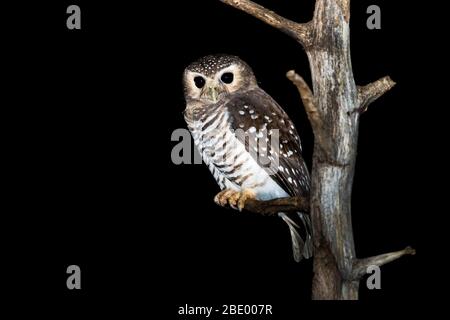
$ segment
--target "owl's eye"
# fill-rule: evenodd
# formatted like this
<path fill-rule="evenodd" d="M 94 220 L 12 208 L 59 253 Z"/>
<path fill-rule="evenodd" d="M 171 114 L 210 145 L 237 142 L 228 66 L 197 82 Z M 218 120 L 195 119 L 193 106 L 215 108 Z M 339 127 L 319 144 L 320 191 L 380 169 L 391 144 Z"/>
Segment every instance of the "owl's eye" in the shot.
<path fill-rule="evenodd" d="M 204 78 L 200 76 L 196 76 L 194 79 L 195 84 L 198 89 L 199 87 L 199 89 L 204 87 L 205 83 L 205 79 Z"/>
<path fill-rule="evenodd" d="M 229 72 L 225 72 L 227 73 L 222 74 L 221 79 L 221 81 L 227 84 L 231 84 L 233 82 L 234 78 L 234 77 L 233 73 Z"/>

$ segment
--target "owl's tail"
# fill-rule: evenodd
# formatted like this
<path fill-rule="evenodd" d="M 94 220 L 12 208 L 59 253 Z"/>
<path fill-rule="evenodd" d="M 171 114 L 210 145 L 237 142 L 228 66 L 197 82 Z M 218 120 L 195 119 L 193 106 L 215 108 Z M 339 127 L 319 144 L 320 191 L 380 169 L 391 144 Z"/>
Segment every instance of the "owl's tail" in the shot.
<path fill-rule="evenodd" d="M 304 258 L 308 258 L 312 257 L 313 252 L 312 237 L 312 230 L 311 223 L 309 215 L 305 214 L 301 212 L 297 212 L 298 215 L 303 224 L 303 227 L 305 235 L 305 239 L 302 238 L 297 230 L 301 229 L 298 224 L 291 219 L 286 213 L 280 211 L 279 215 L 288 226 L 290 231 L 292 242 L 293 255 L 296 262 L 300 262 Z"/>

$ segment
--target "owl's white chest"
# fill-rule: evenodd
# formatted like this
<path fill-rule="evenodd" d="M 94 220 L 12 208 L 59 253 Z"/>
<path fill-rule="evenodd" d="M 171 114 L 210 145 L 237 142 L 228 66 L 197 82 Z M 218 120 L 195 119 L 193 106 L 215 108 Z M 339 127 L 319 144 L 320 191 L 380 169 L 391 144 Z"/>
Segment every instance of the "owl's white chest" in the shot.
<path fill-rule="evenodd" d="M 194 142 L 200 153 L 204 162 L 209 168 L 221 189 L 231 189 L 239 191 L 243 189 L 251 189 L 256 193 L 256 197 L 261 200 L 266 200 L 289 196 L 255 160 L 249 152 L 245 149 L 245 145 L 236 137 L 230 126 L 228 112 L 224 110 L 219 110 L 202 121 L 198 120 L 193 122 L 189 127 L 193 136 Z"/>

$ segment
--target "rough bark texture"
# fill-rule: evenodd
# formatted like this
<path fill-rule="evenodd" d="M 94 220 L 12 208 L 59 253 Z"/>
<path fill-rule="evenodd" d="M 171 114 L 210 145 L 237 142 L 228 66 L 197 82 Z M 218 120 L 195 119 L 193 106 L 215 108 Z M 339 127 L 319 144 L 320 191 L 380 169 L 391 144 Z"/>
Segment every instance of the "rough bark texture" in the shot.
<path fill-rule="evenodd" d="M 309 197 L 304 197 L 298 196 L 296 197 L 282 198 L 266 201 L 261 201 L 253 199 L 250 199 L 245 202 L 245 209 L 249 211 L 268 216 L 274 215 L 278 215 L 279 212 L 301 211 L 305 212 L 309 212 L 310 206 Z"/>
<path fill-rule="evenodd" d="M 313 46 L 306 51 L 310 62 L 313 86 L 316 99 L 316 104 L 321 120 L 320 128 L 313 127 L 315 137 L 320 136 L 321 144 L 314 144 L 312 175 L 311 214 L 314 227 L 314 237 L 316 257 L 314 263 L 315 274 L 321 273 L 320 282 L 317 276 L 313 278 L 313 298 L 317 299 L 328 298 L 331 293 L 333 299 L 354 299 L 357 295 L 358 285 L 351 282 L 352 262 L 355 258 L 355 252 L 351 220 L 351 192 L 357 147 L 358 113 L 351 113 L 357 106 L 358 94 L 351 67 L 349 33 L 348 8 L 343 1 L 317 1 L 313 22 Z M 329 262 L 331 254 L 334 258 Z M 339 272 L 335 272 L 336 267 Z"/>
<path fill-rule="evenodd" d="M 362 112 L 366 110 L 368 105 L 394 86 L 395 84 L 388 76 L 363 87 L 358 87 L 355 83 L 352 70 L 350 51 L 350 0 L 317 0 L 312 21 L 305 24 L 296 23 L 286 19 L 248 0 L 220 0 L 248 13 L 292 36 L 304 47 L 309 60 L 311 70 L 313 90 L 311 90 L 303 79 L 293 71 L 288 72 L 287 77 L 297 86 L 313 129 L 315 140 L 314 145 L 310 210 L 313 226 L 314 248 L 314 274 L 312 290 L 312 299 L 354 300 L 358 298 L 359 281 L 369 265 L 382 265 L 406 254 L 415 254 L 414 250 L 410 248 L 400 251 L 360 260 L 356 258 L 351 219 L 351 195 L 357 147 L 359 119 Z M 246 205 L 246 209 L 263 213 L 264 204 L 258 207 Z M 276 211 L 272 202 L 270 206 L 272 213 Z M 283 205 L 290 201 L 285 199 Z"/>

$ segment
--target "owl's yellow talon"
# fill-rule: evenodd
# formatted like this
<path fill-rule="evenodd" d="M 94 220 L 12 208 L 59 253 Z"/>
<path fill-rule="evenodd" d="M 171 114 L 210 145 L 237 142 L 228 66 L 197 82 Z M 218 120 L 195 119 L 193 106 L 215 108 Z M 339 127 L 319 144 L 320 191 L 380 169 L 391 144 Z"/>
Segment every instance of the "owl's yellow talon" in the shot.
<path fill-rule="evenodd" d="M 225 189 L 217 194 L 214 199 L 215 203 L 221 206 L 226 206 L 228 202 L 228 198 L 233 194 L 237 192 L 236 191 L 229 189 Z"/>
<path fill-rule="evenodd" d="M 232 193 L 228 199 L 228 203 L 232 208 L 236 210 L 238 209 L 237 206 L 240 197 L 240 193 L 238 192 L 234 192 L 233 195 Z"/>
<path fill-rule="evenodd" d="M 245 189 L 240 193 L 240 197 L 238 203 L 238 207 L 239 211 L 242 211 L 244 209 L 246 201 L 250 199 L 255 199 L 256 197 L 256 196 L 255 192 L 249 189 Z"/>
<path fill-rule="evenodd" d="M 226 206 L 227 204 L 232 208 L 236 210 L 242 211 L 245 206 L 245 202 L 249 199 L 253 199 L 256 197 L 254 192 L 249 189 L 245 189 L 240 192 L 231 189 L 227 189 L 220 192 L 216 195 L 214 199 L 215 203 L 221 206 Z"/>

